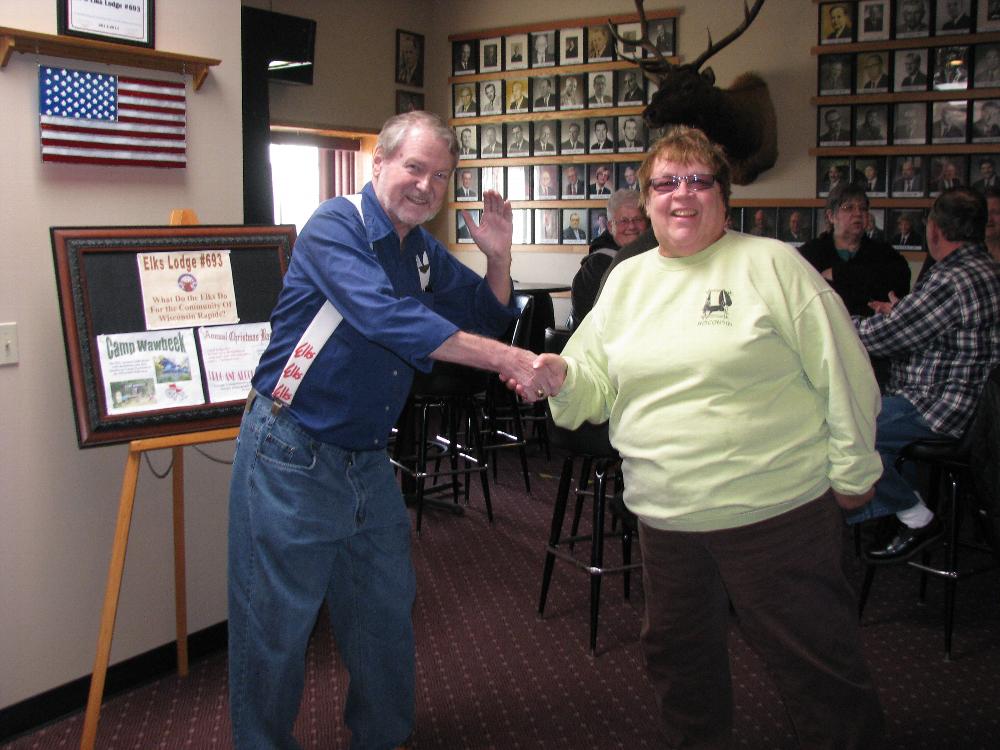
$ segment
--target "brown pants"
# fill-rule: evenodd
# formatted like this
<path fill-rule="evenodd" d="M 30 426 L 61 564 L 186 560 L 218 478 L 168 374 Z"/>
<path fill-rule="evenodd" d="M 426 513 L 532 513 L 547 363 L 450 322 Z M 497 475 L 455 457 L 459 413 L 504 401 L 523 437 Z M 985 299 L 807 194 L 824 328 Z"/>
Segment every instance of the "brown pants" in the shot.
<path fill-rule="evenodd" d="M 738 528 L 698 533 L 663 531 L 639 524 L 646 606 L 641 639 L 648 670 L 656 688 L 663 727 L 669 747 L 700 748 L 729 748 L 732 742 L 733 708 L 728 643 L 730 601 L 747 642 L 764 660 L 779 689 L 802 748 L 872 748 L 881 744 L 883 715 L 861 647 L 855 595 L 842 570 L 842 513 L 829 493 L 814 501 L 773 519 Z"/>

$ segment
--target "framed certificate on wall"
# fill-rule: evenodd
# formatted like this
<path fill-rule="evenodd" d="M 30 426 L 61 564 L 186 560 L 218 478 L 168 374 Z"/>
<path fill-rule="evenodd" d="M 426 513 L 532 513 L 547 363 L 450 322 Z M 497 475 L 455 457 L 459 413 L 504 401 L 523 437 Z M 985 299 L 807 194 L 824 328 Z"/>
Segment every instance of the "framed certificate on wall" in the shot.
<path fill-rule="evenodd" d="M 82 37 L 108 42 L 122 43 L 154 48 L 154 0 L 132 0 L 116 3 L 96 3 L 91 0 L 57 0 L 57 29 L 59 34 Z"/>

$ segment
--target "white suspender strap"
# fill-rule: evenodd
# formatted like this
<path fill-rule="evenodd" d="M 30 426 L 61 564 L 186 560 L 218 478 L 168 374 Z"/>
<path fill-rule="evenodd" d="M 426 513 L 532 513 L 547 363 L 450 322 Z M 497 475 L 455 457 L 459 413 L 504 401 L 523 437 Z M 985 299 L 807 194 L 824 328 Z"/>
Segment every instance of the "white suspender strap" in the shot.
<path fill-rule="evenodd" d="M 318 354 L 343 319 L 341 314 L 330 301 L 326 300 L 305 330 L 294 348 L 285 366 L 271 395 L 275 402 L 286 407 L 290 405 L 301 382 Z M 358 194 L 344 196 L 356 207 L 364 227 L 364 220 L 361 204 L 362 195 Z"/>

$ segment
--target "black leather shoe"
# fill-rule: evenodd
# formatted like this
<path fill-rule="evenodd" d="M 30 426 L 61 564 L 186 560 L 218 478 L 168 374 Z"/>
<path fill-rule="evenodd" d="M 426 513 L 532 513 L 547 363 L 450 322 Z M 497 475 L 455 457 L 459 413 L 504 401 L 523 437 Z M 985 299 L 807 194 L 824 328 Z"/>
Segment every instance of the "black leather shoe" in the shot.
<path fill-rule="evenodd" d="M 866 553 L 868 561 L 874 563 L 885 563 L 905 561 L 918 552 L 939 539 L 944 533 L 943 523 L 935 516 L 928 524 L 920 528 L 911 528 L 900 522 L 893 538 L 883 547 L 869 549 Z"/>

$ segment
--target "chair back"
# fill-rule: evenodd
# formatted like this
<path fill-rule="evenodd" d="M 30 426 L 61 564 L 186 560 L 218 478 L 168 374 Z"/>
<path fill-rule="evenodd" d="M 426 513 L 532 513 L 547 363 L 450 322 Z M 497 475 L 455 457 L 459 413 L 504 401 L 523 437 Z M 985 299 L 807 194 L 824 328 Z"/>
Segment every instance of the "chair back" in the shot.
<path fill-rule="evenodd" d="M 962 440 L 962 447 L 968 457 L 969 470 L 972 487 L 973 512 L 996 556 L 1000 560 L 1000 364 L 991 371 L 981 395 L 972 421 Z"/>
<path fill-rule="evenodd" d="M 520 312 L 509 330 L 509 340 L 511 345 L 519 348 L 530 349 L 530 341 L 535 301 L 532 295 L 524 294 L 514 294 L 514 303 Z"/>

